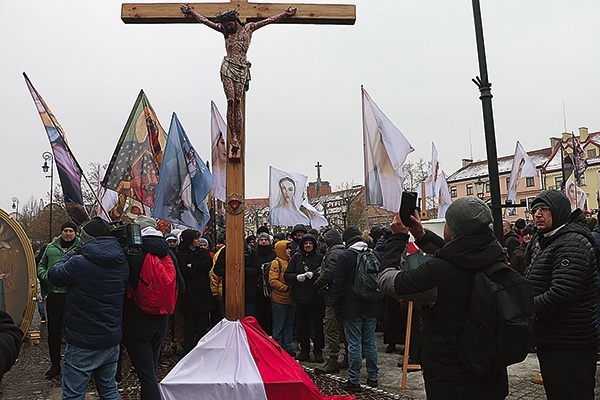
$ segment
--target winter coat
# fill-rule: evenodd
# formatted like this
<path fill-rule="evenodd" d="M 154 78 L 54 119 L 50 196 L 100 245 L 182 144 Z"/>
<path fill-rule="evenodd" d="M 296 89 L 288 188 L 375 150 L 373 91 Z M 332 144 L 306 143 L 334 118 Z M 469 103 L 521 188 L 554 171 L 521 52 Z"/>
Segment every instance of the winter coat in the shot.
<path fill-rule="evenodd" d="M 350 319 L 360 317 L 376 317 L 379 313 L 379 301 L 370 301 L 362 299 L 355 295 L 352 289 L 357 265 L 358 251 L 364 251 L 369 247 L 363 240 L 354 243 L 348 248 L 338 255 L 336 266 L 334 272 L 332 304 L 336 311 L 336 314 L 343 319 Z"/>
<path fill-rule="evenodd" d="M 216 261 L 224 247 L 222 247 L 214 254 L 212 264 L 212 268 L 209 275 L 211 293 L 213 297 L 218 297 L 219 300 L 223 300 L 223 277 L 218 276 L 214 273 L 214 268 Z"/>
<path fill-rule="evenodd" d="M 123 307 L 123 334 L 149 340 L 158 334 L 163 338 L 166 334 L 169 314 L 155 315 L 146 313 L 140 310 L 135 303 L 132 297 L 131 299 L 125 299 Z M 133 289 L 137 288 L 139 278 L 143 262 L 146 254 L 151 253 L 161 258 L 170 255 L 176 268 L 177 276 L 177 286 L 180 294 L 185 291 L 185 284 L 178 265 L 177 257 L 173 254 L 164 238 L 157 236 L 143 236 L 142 253 L 137 255 L 128 255 L 127 257 L 130 269 L 128 284 Z"/>
<path fill-rule="evenodd" d="M 423 368 L 427 396 L 433 399 L 459 399 L 478 400 L 504 398 L 509 392 L 506 368 L 485 379 L 474 374 L 458 361 L 457 350 L 458 338 L 465 325 L 475 272 L 504 259 L 503 251 L 490 230 L 486 229 L 467 234 L 449 242 L 432 258 L 414 270 L 403 271 L 395 276 L 394 291 L 398 294 L 405 294 L 423 292 L 437 286 L 438 290 L 437 301 L 433 307 L 423 309 L 423 320 L 424 328 L 420 357 Z M 400 254 L 407 245 L 408 235 L 396 233 L 389 240 L 381 269 L 397 266 Z M 429 238 L 429 242 L 441 242 L 437 239 Z"/>
<path fill-rule="evenodd" d="M 111 236 L 101 236 L 88 241 L 77 251 L 69 252 L 52 266 L 48 272 L 48 279 L 54 285 L 67 287 L 65 310 L 65 332 L 67 342 L 78 347 L 93 349 L 103 349 L 112 347 L 120 343 L 122 338 L 123 304 L 126 284 L 129 273 L 129 266 L 124 253 L 117 239 Z"/>
<path fill-rule="evenodd" d="M 292 285 L 292 290 L 294 301 L 301 304 L 318 303 L 322 303 L 323 299 L 314 283 L 317 277 L 317 271 L 320 266 L 323 255 L 317 251 L 317 240 L 312 234 L 305 234 L 301 240 L 298 247 L 298 251 L 293 255 L 284 276 L 286 282 Z M 297 281 L 297 276 L 312 270 L 313 274 L 313 279 L 307 279 L 303 282 Z M 314 244 L 313 250 L 309 252 L 304 251 L 304 243 L 308 240 L 312 240 Z"/>
<path fill-rule="evenodd" d="M 258 255 L 255 249 L 246 245 L 244 259 L 244 278 L 245 304 L 254 304 L 256 301 L 257 292 L 256 288 L 260 274 L 260 265 L 258 261 Z M 216 259 L 213 270 L 215 275 L 223 278 L 222 285 L 223 293 L 226 293 L 226 251 L 224 246 Z"/>
<path fill-rule="evenodd" d="M 341 236 L 337 231 L 331 230 L 322 235 L 327 246 L 327 250 L 321 263 L 320 272 L 314 284 L 323 294 L 324 300 L 326 306 L 333 306 L 334 302 L 333 291 L 333 287 L 334 273 L 339 255 L 345 251 Z"/>
<path fill-rule="evenodd" d="M 269 280 L 268 282 L 272 289 L 271 294 L 271 300 L 276 303 L 289 305 L 293 304 L 293 301 L 291 285 L 286 282 L 284 276 L 289 264 L 289 257 L 286 250 L 289 241 L 281 240 L 275 244 L 275 250 L 277 257 L 271 263 L 269 274 Z"/>
<path fill-rule="evenodd" d="M 178 311 L 183 315 L 194 315 L 207 312 L 213 308 L 212 294 L 211 292 L 209 275 L 212 268 L 212 259 L 208 250 L 199 248 L 193 250 L 180 246 L 176 255 L 178 260 L 179 268 L 184 279 L 186 287 L 186 291 L 179 295 L 178 302 Z"/>
<path fill-rule="evenodd" d="M 585 217 L 580 209 L 576 209 L 557 227 L 547 232 L 538 232 L 533 239 L 535 244 L 529 248 L 525 256 L 527 267 L 525 275 L 532 283 L 536 316 L 535 345 L 540 348 L 549 348 L 554 350 L 575 349 L 595 349 L 597 338 L 596 307 L 597 297 L 597 269 L 596 258 L 593 246 L 594 240 L 585 222 Z M 552 199 L 545 202 L 552 207 Z"/>
<path fill-rule="evenodd" d="M 0 310 L 0 379 L 12 366 L 18 357 L 21 346 L 21 341 L 23 337 L 23 333 L 17 325 L 15 325 L 13 320 L 9 314 L 2 310 Z"/>
<path fill-rule="evenodd" d="M 512 257 L 514 250 L 520 246 L 521 242 L 519 238 L 519 236 L 515 231 L 511 229 L 508 233 L 504 235 L 504 239 L 505 245 L 509 259 Z"/>
<path fill-rule="evenodd" d="M 37 266 L 37 274 L 39 279 L 45 282 L 48 286 L 48 293 L 66 293 L 66 287 L 55 286 L 55 285 L 48 281 L 48 271 L 62 256 L 76 248 L 80 241 L 79 236 L 76 236 L 72 245 L 65 251 L 61 245 L 61 236 L 58 236 L 53 242 L 48 244 Z"/>

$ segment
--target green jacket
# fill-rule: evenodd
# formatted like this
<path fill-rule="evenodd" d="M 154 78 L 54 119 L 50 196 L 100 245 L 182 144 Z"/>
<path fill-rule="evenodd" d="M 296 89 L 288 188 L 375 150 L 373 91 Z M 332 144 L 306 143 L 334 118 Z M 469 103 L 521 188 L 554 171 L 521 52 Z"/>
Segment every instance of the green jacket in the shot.
<path fill-rule="evenodd" d="M 48 270 L 67 252 L 72 250 L 80 243 L 80 237 L 76 235 L 74 242 L 66 251 L 63 251 L 60 242 L 61 237 L 59 236 L 51 243 L 47 246 L 43 255 L 37 267 L 37 274 L 39 279 L 44 281 L 48 286 L 48 291 L 52 293 L 66 293 L 66 287 L 58 287 L 49 282 L 48 277 Z"/>

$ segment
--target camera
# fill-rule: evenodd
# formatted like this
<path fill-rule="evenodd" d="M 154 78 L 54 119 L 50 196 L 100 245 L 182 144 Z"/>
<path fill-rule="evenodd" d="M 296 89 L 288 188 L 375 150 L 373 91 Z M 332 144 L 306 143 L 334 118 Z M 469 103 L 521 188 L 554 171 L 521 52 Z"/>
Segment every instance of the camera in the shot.
<path fill-rule="evenodd" d="M 124 223 L 121 221 L 116 221 L 111 223 L 111 234 L 117 238 L 126 255 L 135 255 L 143 253 L 141 247 L 143 242 L 141 232 L 141 225 L 134 223 Z"/>

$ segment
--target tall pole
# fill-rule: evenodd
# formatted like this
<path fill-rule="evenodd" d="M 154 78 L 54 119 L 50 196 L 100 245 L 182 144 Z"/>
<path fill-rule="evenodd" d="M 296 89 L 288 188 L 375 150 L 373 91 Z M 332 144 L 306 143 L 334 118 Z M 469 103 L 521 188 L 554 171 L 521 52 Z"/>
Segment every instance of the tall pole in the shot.
<path fill-rule="evenodd" d="M 50 169 L 50 176 L 45 176 L 50 178 L 50 201 L 49 222 L 49 239 L 48 243 L 52 243 L 52 220 L 53 198 L 53 172 L 54 158 L 51 152 L 45 152 L 41 155 L 44 161 L 42 168 L 45 173 Z M 48 161 L 50 162 L 50 166 L 48 168 Z"/>
<path fill-rule="evenodd" d="M 490 181 L 491 209 L 494 221 L 493 224 L 495 235 L 500 243 L 504 244 L 504 240 L 502 226 L 502 213 L 497 156 L 497 152 L 494 125 L 493 116 L 491 86 L 488 76 L 481 13 L 479 0 L 472 0 L 473 11 L 479 66 L 480 76 L 471 80 L 479 87 L 482 105 L 487 156 Z"/>

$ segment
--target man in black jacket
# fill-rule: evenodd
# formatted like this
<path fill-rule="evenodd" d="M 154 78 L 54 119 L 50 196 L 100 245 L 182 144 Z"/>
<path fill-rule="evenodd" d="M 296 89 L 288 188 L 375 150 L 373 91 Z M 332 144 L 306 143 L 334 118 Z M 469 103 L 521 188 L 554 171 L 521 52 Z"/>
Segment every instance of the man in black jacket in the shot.
<path fill-rule="evenodd" d="M 525 275 L 532 283 L 536 316 L 535 344 L 546 394 L 549 400 L 568 399 L 586 400 L 594 398 L 597 335 L 596 308 L 597 295 L 596 282 L 596 258 L 593 246 L 593 238 L 585 223 L 585 217 L 580 209 L 571 212 L 570 203 L 566 195 L 556 190 L 548 190 L 538 195 L 531 204 L 533 218 L 538 231 L 534 239 L 535 246 L 529 246 L 525 259 L 527 267 Z"/>
<path fill-rule="evenodd" d="M 339 255 L 334 275 L 334 305 L 337 314 L 342 320 L 345 334 L 348 345 L 348 380 L 339 384 L 342 388 L 348 391 L 360 391 L 360 372 L 362 364 L 362 357 L 364 354 L 366 360 L 367 378 L 366 385 L 373 387 L 378 387 L 378 356 L 375 338 L 375 331 L 379 309 L 379 302 L 366 300 L 357 296 L 352 289 L 357 267 L 358 254 L 368 250 L 368 246 L 362 237 L 362 233 L 358 227 L 352 226 L 345 229 L 342 235 L 346 249 L 343 253 Z"/>
<path fill-rule="evenodd" d="M 339 372 L 340 367 L 338 360 L 340 349 L 340 344 L 346 341 L 343 337 L 343 328 L 341 324 L 341 320 L 335 315 L 335 310 L 333 300 L 333 286 L 334 274 L 338 257 L 345 249 L 340 233 L 336 229 L 331 229 L 323 234 L 323 238 L 326 248 L 326 252 L 321 263 L 320 273 L 315 282 L 315 285 L 324 296 L 325 304 L 324 331 L 326 345 L 329 353 L 325 365 L 321 368 L 316 368 L 314 372 L 318 374 Z"/>
<path fill-rule="evenodd" d="M 508 393 L 508 380 L 506 368 L 499 368 L 488 376 L 482 377 L 474 373 L 458 360 L 459 338 L 465 326 L 475 273 L 504 260 L 503 248 L 499 245 L 490 227 L 493 220 L 490 208 L 480 198 L 466 197 L 455 200 L 447 209 L 444 230 L 445 241 L 430 231 L 425 231 L 416 213 L 411 218 L 410 227 L 405 226 L 397 212 L 391 225 L 393 234 L 387 245 L 384 259 L 381 264 L 379 287 L 382 292 L 395 297 L 425 292 L 437 287 L 437 297 L 434 305 L 423 310 L 424 338 L 419 352 L 424 377 L 427 399 L 495 400 L 504 399 Z M 428 260 L 415 269 L 405 271 L 400 268 L 403 252 L 407 245 L 409 230 L 416 239 L 416 245 L 430 253 L 439 248 L 435 257 Z"/>

